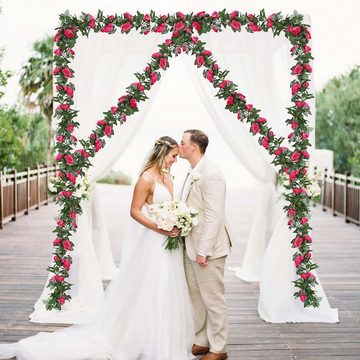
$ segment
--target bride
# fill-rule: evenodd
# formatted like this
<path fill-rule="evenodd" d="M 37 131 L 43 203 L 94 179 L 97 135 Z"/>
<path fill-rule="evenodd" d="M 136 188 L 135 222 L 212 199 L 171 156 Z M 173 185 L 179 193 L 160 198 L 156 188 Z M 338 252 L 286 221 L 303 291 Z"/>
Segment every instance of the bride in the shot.
<path fill-rule="evenodd" d="M 191 306 L 183 266 L 183 252 L 181 248 L 170 251 L 165 249 L 162 245 L 167 236 L 175 237 L 179 234 L 176 228 L 170 231 L 158 229 L 147 208 L 151 204 L 158 204 L 164 201 L 173 199 L 173 184 L 168 170 L 177 159 L 178 153 L 178 143 L 170 137 L 164 136 L 157 140 L 135 186 L 130 212 L 133 219 L 129 233 L 128 243 L 121 255 L 120 267 L 116 276 L 107 287 L 105 302 L 101 308 L 83 324 L 73 326 L 50 333 L 42 332 L 13 344 L 0 344 L 0 360 L 15 357 L 22 360 L 178 360 L 192 359 L 191 350 L 194 338 L 194 331 Z"/>

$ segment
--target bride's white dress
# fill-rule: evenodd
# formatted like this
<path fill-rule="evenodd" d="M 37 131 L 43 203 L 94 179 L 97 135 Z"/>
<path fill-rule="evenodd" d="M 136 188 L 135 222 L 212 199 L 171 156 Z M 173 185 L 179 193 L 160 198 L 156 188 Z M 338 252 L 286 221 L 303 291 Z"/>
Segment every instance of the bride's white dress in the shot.
<path fill-rule="evenodd" d="M 194 338 L 192 311 L 183 266 L 183 250 L 167 251 L 162 245 L 166 237 L 148 229 L 132 220 L 131 229 L 126 239 L 127 245 L 122 253 L 120 267 L 115 277 L 110 283 L 106 291 L 106 299 L 102 308 L 83 324 L 73 326 L 50 333 L 42 332 L 12 344 L 0 344 L 0 360 L 15 357 L 19 360 L 168 360 L 184 360 L 193 359 L 191 348 Z M 156 182 L 153 198 L 156 205 L 171 198 L 168 188 Z M 150 218 L 146 203 L 141 211 Z"/>

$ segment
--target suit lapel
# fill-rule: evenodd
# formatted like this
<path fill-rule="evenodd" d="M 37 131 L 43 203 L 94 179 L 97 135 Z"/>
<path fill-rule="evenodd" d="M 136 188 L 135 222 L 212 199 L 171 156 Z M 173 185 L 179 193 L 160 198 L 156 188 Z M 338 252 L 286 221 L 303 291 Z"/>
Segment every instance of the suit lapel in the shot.
<path fill-rule="evenodd" d="M 194 172 L 199 172 L 201 175 L 207 160 L 205 159 L 203 159 L 201 163 L 200 163 L 198 167 L 197 166 Z M 194 184 L 196 181 L 191 180 L 190 186 L 187 189 L 187 191 L 184 198 L 185 200 L 186 203 L 187 201 L 189 196 L 192 188 L 194 185 Z"/>

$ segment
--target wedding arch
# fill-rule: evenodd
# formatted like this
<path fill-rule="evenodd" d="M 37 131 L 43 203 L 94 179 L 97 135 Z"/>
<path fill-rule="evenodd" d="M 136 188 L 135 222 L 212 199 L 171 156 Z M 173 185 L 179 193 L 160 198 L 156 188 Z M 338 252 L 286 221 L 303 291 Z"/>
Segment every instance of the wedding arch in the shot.
<path fill-rule="evenodd" d="M 273 157 L 272 162 L 278 169 L 278 173 L 289 180 L 285 187 L 284 195 L 287 202 L 284 210 L 288 218 L 288 227 L 294 234 L 291 244 L 296 251 L 293 256 L 294 266 L 299 277 L 294 283 L 298 289 L 294 295 L 307 306 L 318 307 L 320 300 L 314 289 L 317 281 L 312 271 L 318 267 L 312 260 L 309 214 L 309 195 L 307 191 L 311 183 L 307 176 L 309 137 L 310 128 L 307 120 L 310 110 L 307 100 L 314 98 L 309 89 L 312 54 L 308 43 L 311 37 L 308 25 L 303 22 L 303 15 L 295 13 L 285 17 L 279 12 L 266 17 L 264 9 L 257 15 L 237 11 L 229 12 L 224 10 L 210 14 L 204 12 L 185 14 L 178 12 L 172 15 L 158 15 L 151 11 L 148 15 L 138 12 L 134 15 L 128 14 L 105 16 L 100 10 L 96 17 L 84 13 L 78 17 L 65 13 L 60 16 L 60 25 L 54 39 L 57 46 L 54 52 L 54 71 L 57 94 L 53 99 L 58 105 L 53 116 L 59 120 L 56 132 L 56 160 L 59 166 L 57 182 L 55 183 L 56 201 L 61 207 L 54 231 L 55 235 L 53 264 L 47 270 L 55 275 L 49 279 L 48 287 L 52 290 L 45 305 L 48 310 L 61 308 L 71 297 L 68 292 L 72 285 L 67 281 L 72 261 L 71 252 L 76 245 L 71 241 L 71 237 L 76 231 L 77 226 L 76 219 L 82 212 L 81 201 L 84 194 L 78 189 L 80 184 L 85 188 L 86 170 L 92 165 L 90 159 L 106 145 L 106 139 L 114 135 L 114 127 L 125 124 L 128 117 L 138 111 L 138 103 L 144 101 L 148 98 L 146 94 L 160 79 L 161 73 L 169 67 L 169 59 L 184 53 L 194 56 L 196 66 L 203 69 L 204 78 L 218 91 L 216 96 L 226 102 L 225 108 L 236 115 L 237 120 L 248 123 L 250 132 L 258 137 L 259 144 Z M 285 123 L 292 129 L 289 135 L 289 147 L 282 146 L 284 138 L 276 136 L 265 118 L 260 116 L 260 110 L 247 101 L 246 96 L 238 91 L 237 85 L 227 78 L 229 71 L 220 69 L 211 51 L 206 49 L 206 44 L 197 36 L 210 32 L 220 32 L 229 26 L 235 32 L 246 31 L 250 33 L 265 32 L 271 31 L 274 37 L 283 33 L 292 45 L 291 54 L 294 59 L 294 64 L 291 68 L 291 73 L 294 77 L 290 84 L 292 106 L 287 108 L 289 116 Z M 68 64 L 75 56 L 73 48 L 79 35 L 88 36 L 90 32 L 114 34 L 119 29 L 123 35 L 135 30 L 144 35 L 155 33 L 172 35 L 158 46 L 158 51 L 152 54 L 151 59 L 145 69 L 135 74 L 137 81 L 129 85 L 113 107 L 103 113 L 103 118 L 97 122 L 96 128 L 86 138 L 78 140 L 72 133 L 80 125 L 76 120 L 78 110 L 72 108 L 75 86 L 71 81 L 75 74 Z"/>

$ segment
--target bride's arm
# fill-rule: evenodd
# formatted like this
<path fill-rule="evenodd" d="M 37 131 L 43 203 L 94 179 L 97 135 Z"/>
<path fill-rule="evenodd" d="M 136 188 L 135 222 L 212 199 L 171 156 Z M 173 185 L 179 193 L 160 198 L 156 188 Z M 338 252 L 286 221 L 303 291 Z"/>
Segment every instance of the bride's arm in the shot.
<path fill-rule="evenodd" d="M 145 203 L 148 197 L 152 191 L 153 183 L 153 179 L 146 177 L 140 177 L 135 186 L 131 206 L 130 213 L 131 217 L 144 226 L 158 233 L 168 236 L 176 236 L 175 232 L 171 231 L 166 231 L 158 228 L 156 224 L 147 217 L 141 212 L 141 209 Z"/>

